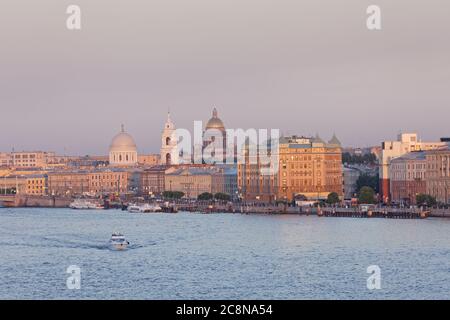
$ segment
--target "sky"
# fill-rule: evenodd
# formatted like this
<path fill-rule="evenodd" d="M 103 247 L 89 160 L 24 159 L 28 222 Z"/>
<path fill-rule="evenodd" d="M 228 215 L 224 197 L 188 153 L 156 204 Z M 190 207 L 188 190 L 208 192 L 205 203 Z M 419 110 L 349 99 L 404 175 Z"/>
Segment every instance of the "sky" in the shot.
<path fill-rule="evenodd" d="M 344 145 L 364 147 L 395 139 L 399 132 L 418 132 L 422 140 L 434 140 L 450 135 L 450 2 L 446 0 L 198 0 L 42 0 L 38 1 L 2 0 L 0 15 L 0 151 L 21 150 L 45 150 L 74 155 L 106 155 L 112 137 L 119 132 L 122 123 L 136 141 L 140 153 L 158 153 L 161 143 L 161 134 L 168 109 L 176 126 L 192 130 L 194 120 L 208 121 L 214 105 L 227 128 L 279 128 L 284 134 L 313 135 L 319 133 L 323 139 L 330 139 L 334 132 Z M 382 30 L 371 31 L 366 28 L 366 8 L 372 4 L 380 5 Z M 71 3 L 81 7 L 81 30 L 68 30 L 66 9 Z"/>

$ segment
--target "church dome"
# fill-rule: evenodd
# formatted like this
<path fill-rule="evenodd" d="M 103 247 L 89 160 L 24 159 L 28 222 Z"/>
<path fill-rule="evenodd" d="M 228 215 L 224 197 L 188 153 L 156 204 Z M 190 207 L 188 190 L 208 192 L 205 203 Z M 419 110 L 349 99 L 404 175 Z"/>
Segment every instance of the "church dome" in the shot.
<path fill-rule="evenodd" d="M 218 116 L 218 113 L 216 108 L 214 108 L 212 118 L 207 122 L 205 130 L 212 129 L 217 129 L 223 131 L 225 130 L 225 127 L 222 121 Z"/>
<path fill-rule="evenodd" d="M 131 135 L 125 132 L 123 126 L 121 132 L 114 137 L 111 143 L 110 148 L 110 152 L 114 151 L 115 152 L 135 152 L 137 151 L 137 147 L 134 140 Z"/>

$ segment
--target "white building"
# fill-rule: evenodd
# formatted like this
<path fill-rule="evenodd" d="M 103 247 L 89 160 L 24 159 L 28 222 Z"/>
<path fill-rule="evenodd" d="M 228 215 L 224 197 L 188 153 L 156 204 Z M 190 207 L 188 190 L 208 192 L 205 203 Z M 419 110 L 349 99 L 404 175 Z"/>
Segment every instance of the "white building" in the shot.
<path fill-rule="evenodd" d="M 384 202 L 389 202 L 391 198 L 390 187 L 390 178 L 389 167 L 391 160 L 404 155 L 410 152 L 431 150 L 440 148 L 446 145 L 444 142 L 423 142 L 418 139 L 418 135 L 415 133 L 404 133 L 399 135 L 397 141 L 384 141 L 382 144 L 382 149 L 381 153 L 379 174 L 380 178 L 380 189 Z"/>
<path fill-rule="evenodd" d="M 0 152 L 0 166 L 8 167 L 13 165 L 13 159 L 10 153 Z"/>
<path fill-rule="evenodd" d="M 123 124 L 122 127 L 121 132 L 114 137 L 111 143 L 109 150 L 109 162 L 111 166 L 135 166 L 138 162 L 138 156 L 137 149 L 136 145 L 132 136 L 125 132 Z"/>
<path fill-rule="evenodd" d="M 167 120 L 164 127 L 161 138 L 161 142 L 160 157 L 162 165 L 168 165 L 179 164 L 179 155 L 177 143 L 177 138 L 175 128 L 175 126 L 170 117 L 170 111 L 167 116 Z"/>

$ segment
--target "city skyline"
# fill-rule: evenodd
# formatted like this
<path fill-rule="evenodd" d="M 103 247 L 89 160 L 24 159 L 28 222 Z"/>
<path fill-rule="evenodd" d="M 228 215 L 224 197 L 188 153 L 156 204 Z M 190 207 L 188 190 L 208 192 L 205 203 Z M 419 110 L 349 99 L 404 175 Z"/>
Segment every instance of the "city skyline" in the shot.
<path fill-rule="evenodd" d="M 4 40 L 2 51 L 0 84 L 3 89 L 0 98 L 2 121 L 0 151 L 40 149 L 75 155 L 107 153 L 108 144 L 123 122 L 135 139 L 141 153 L 156 153 L 160 146 L 159 140 L 166 112 L 169 107 L 177 127 L 190 129 L 194 120 L 207 120 L 212 106 L 216 105 L 228 128 L 279 128 L 286 134 L 321 135 L 327 138 L 336 133 L 345 146 L 371 146 L 396 136 L 400 132 L 419 132 L 423 140 L 434 140 L 448 135 L 447 120 L 450 116 L 449 77 L 449 27 L 445 8 L 450 4 L 435 0 L 424 8 L 419 1 L 377 1 L 382 10 L 383 29 L 375 32 L 368 31 L 365 25 L 367 2 L 348 0 L 344 6 L 336 3 L 318 4 L 314 1 L 291 2 L 251 1 L 239 5 L 234 1 L 211 3 L 207 1 L 152 1 L 145 4 L 135 1 L 122 5 L 101 1 L 94 3 L 79 0 L 77 4 L 82 8 L 83 19 L 82 30 L 70 31 L 65 27 L 66 5 L 45 1 L 24 5 L 16 1 L 6 1 L 0 14 L 0 34 Z"/>
<path fill-rule="evenodd" d="M 38 146 L 32 146 L 29 148 L 18 148 L 13 145 L 10 150 L 4 149 L 0 149 L 0 152 L 25 152 L 42 151 L 55 152 L 56 154 L 68 156 L 107 156 L 111 140 L 116 134 L 124 131 L 128 133 L 137 141 L 134 134 L 128 128 L 125 124 L 121 123 L 118 130 L 115 131 L 106 143 L 97 150 L 92 153 L 71 153 L 71 148 L 66 146 L 61 149 L 61 147 L 57 147 L 56 149 L 45 149 Z M 399 131 L 396 136 L 380 138 L 379 143 L 360 145 L 349 145 L 345 144 L 345 140 L 342 144 L 342 149 L 351 148 L 363 148 L 380 147 L 382 142 L 385 141 L 394 139 L 401 134 L 408 134 L 413 132 L 405 131 Z M 286 130 L 280 129 L 281 136 L 295 136 L 313 138 L 318 135 L 326 140 L 331 137 L 326 136 L 319 132 L 305 134 L 301 132 L 294 132 L 291 130 Z M 146 145 L 143 147 L 136 143 L 138 154 L 159 154 L 161 145 L 161 140 L 159 144 L 150 146 Z M 443 138 L 448 138 L 448 135 L 443 135 L 430 140 L 433 141 L 438 141 Z M 164 128 L 164 124 L 162 124 L 158 140 L 160 139 L 161 133 Z M 426 136 L 419 133 L 420 141 L 424 141 L 423 137 Z M 206 125 L 207 121 L 201 120 L 195 120 L 198 121 L 202 121 L 202 125 Z M 192 133 L 194 128 L 182 128 L 186 129 Z M 250 128 L 230 128 L 231 129 L 242 129 L 246 130 Z M 338 135 L 333 131 L 332 136 Z M 227 125 L 225 129 L 229 129 Z"/>

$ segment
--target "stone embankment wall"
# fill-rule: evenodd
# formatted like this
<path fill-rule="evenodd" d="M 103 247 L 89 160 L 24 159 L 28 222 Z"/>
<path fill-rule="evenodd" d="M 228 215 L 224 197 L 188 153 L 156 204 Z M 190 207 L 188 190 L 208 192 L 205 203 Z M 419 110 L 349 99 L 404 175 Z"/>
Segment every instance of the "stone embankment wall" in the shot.
<path fill-rule="evenodd" d="M 50 196 L 46 197 L 38 196 L 16 196 L 15 206 L 20 207 L 50 207 L 61 208 L 68 207 L 72 200 L 69 198 L 56 197 Z"/>

